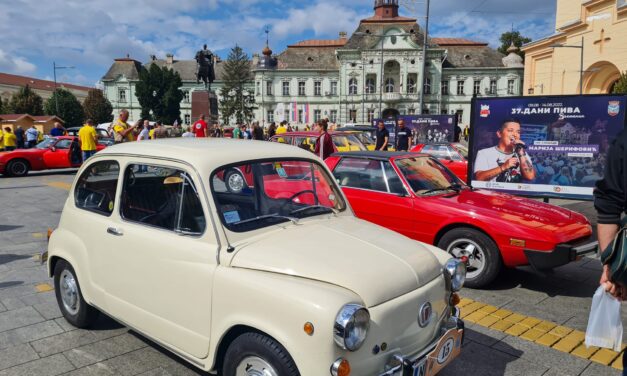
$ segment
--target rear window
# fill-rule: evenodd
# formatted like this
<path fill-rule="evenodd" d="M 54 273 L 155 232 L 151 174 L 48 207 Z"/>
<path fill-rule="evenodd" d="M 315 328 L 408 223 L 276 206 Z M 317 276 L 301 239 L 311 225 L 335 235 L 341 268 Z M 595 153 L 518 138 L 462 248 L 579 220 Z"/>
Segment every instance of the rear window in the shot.
<path fill-rule="evenodd" d="M 119 164 L 114 161 L 100 161 L 92 164 L 86 168 L 77 181 L 74 196 L 75 203 L 76 207 L 99 214 L 110 216 L 114 209 L 114 204 L 119 176 Z"/>

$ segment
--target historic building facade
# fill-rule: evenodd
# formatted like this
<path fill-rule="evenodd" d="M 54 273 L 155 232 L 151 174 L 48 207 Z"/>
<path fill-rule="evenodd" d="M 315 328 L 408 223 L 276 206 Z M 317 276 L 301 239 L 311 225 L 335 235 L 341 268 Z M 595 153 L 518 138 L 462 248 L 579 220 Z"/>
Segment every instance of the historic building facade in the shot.
<path fill-rule="evenodd" d="M 13 94 L 19 92 L 19 90 L 28 85 L 31 89 L 45 100 L 49 99 L 52 95 L 55 89 L 55 83 L 52 81 L 44 80 L 31 77 L 10 74 L 4 73 L 0 73 L 0 97 L 4 100 L 9 100 Z M 88 91 L 93 88 L 77 85 L 59 82 L 56 83 L 56 88 L 62 88 L 71 92 L 82 103 L 87 96 Z"/>
<path fill-rule="evenodd" d="M 627 70 L 627 50 L 624 46 L 624 37 L 627 33 L 627 0 L 557 0 L 555 34 L 522 46 L 525 53 L 525 68 L 524 89 L 525 95 L 577 94 L 581 91 L 585 94 L 593 94 L 610 93 L 621 72 Z M 583 62 L 580 61 L 583 54 Z"/>

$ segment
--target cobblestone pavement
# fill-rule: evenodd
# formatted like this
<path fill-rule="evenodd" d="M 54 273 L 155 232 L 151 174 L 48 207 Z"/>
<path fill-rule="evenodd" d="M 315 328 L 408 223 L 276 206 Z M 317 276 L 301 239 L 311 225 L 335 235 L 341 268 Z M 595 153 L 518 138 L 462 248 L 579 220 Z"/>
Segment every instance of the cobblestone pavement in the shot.
<path fill-rule="evenodd" d="M 46 247 L 46 229 L 57 226 L 68 188 L 74 177 L 74 170 L 49 173 L 34 173 L 24 178 L 0 178 L 0 375 L 206 375 L 144 338 L 104 316 L 91 330 L 75 329 L 62 318 L 44 268 L 32 257 Z M 598 260 L 585 259 L 557 269 L 551 274 L 541 275 L 528 268 L 509 270 L 501 275 L 495 284 L 484 290 L 463 290 L 462 295 L 470 299 L 580 330 L 585 330 L 591 297 L 597 286 L 600 269 Z M 621 375 L 617 369 L 541 346 L 523 339 L 468 322 L 467 338 L 462 355 L 443 371 L 440 375 Z M 557 203 L 587 214 L 592 219 L 593 210 L 590 203 L 559 201 Z"/>

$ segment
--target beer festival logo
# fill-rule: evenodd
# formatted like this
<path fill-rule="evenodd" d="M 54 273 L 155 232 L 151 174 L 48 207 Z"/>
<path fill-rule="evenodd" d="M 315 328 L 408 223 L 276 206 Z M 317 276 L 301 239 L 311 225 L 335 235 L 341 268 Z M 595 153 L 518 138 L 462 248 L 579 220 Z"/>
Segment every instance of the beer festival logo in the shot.
<path fill-rule="evenodd" d="M 620 112 L 620 101 L 609 101 L 608 106 L 608 114 L 611 116 L 617 116 Z"/>
<path fill-rule="evenodd" d="M 480 113 L 480 117 L 485 118 L 487 118 L 490 114 L 490 106 L 488 105 L 481 105 Z"/>

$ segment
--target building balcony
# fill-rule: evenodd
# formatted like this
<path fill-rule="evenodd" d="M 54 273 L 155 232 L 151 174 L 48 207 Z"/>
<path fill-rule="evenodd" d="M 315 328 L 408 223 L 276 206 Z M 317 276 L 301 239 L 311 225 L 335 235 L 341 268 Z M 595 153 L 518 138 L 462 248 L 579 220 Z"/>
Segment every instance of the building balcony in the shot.
<path fill-rule="evenodd" d="M 397 92 L 390 92 L 388 93 L 383 93 L 383 101 L 387 103 L 393 103 L 401 101 L 403 97 L 401 93 Z"/>

